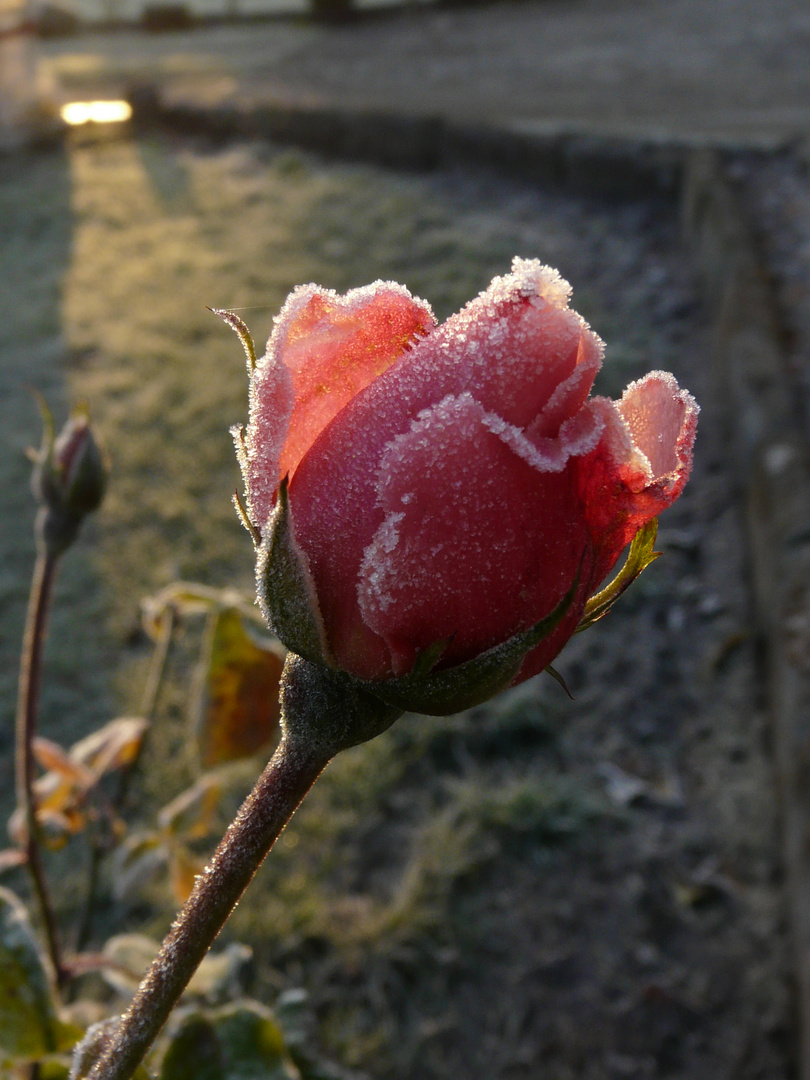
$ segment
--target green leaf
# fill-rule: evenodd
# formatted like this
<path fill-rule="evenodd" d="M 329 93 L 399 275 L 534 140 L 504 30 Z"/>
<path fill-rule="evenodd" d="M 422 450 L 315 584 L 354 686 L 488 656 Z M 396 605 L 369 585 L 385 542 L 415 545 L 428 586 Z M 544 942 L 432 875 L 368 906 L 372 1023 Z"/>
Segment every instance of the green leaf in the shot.
<path fill-rule="evenodd" d="M 298 1074 L 287 1053 L 282 1032 L 271 1013 L 257 1003 L 244 1002 L 225 1007 L 216 1014 L 215 1026 L 225 1062 L 227 1080 L 293 1080 Z"/>
<path fill-rule="evenodd" d="M 7 889 L 0 887 L 0 1053 L 12 1058 L 27 1060 L 35 1059 L 56 1050 L 58 1041 L 56 1009 L 48 971 L 24 907 L 17 897 Z"/>
<path fill-rule="evenodd" d="M 661 553 L 653 550 L 657 534 L 658 518 L 653 518 L 637 532 L 630 546 L 627 559 L 622 569 L 605 588 L 590 598 L 586 605 L 583 616 L 575 632 L 579 633 L 604 617 L 622 593 L 631 585 L 647 566 L 658 558 Z"/>
<path fill-rule="evenodd" d="M 241 1001 L 217 1010 L 199 1010 L 186 1015 L 172 1035 L 164 1055 L 159 1080 L 299 1080 L 299 1074 L 287 1051 L 282 1033 L 272 1014 L 256 1002 Z"/>
<path fill-rule="evenodd" d="M 245 944 L 234 942 L 218 952 L 209 952 L 199 966 L 189 982 L 186 993 L 203 997 L 211 1001 L 223 1001 L 237 995 L 245 973 L 245 969 L 252 957 L 252 949 Z"/>
<path fill-rule="evenodd" d="M 196 1013 L 187 1017 L 172 1038 L 164 1055 L 159 1076 L 161 1080 L 226 1080 L 220 1044 L 213 1024 L 204 1013 Z"/>
<path fill-rule="evenodd" d="M 134 993 L 159 951 L 160 945 L 158 941 L 141 934 L 125 934 L 112 937 L 104 945 L 103 954 L 111 966 L 100 969 L 105 980 L 125 997 Z M 222 950 L 209 952 L 203 960 L 189 982 L 183 994 L 210 999 L 219 999 L 239 988 L 240 978 L 244 966 L 250 959 L 252 952 L 248 946 L 238 943 L 232 943 Z"/>
<path fill-rule="evenodd" d="M 205 643 L 194 710 L 200 760 L 205 769 L 241 758 L 251 756 L 279 738 L 279 681 L 284 663 L 284 650 L 275 639 L 249 632 L 238 608 L 228 607 L 211 614 Z"/>
<path fill-rule="evenodd" d="M 70 1069 L 68 1064 L 63 1060 L 56 1058 L 52 1058 L 38 1063 L 38 1080 L 69 1080 Z"/>
<path fill-rule="evenodd" d="M 110 962 L 110 966 L 100 969 L 105 981 L 125 997 L 134 993 L 148 968 L 157 955 L 160 947 L 159 942 L 145 935 L 132 933 L 113 936 L 107 940 L 102 951 L 105 958 Z"/>

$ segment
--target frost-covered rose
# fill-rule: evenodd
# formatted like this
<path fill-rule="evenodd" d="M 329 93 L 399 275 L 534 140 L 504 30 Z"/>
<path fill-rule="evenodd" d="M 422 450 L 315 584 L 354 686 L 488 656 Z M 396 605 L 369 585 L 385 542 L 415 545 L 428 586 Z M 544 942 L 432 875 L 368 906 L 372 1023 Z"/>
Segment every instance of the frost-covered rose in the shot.
<path fill-rule="evenodd" d="M 429 306 L 397 284 L 380 282 L 342 295 L 307 284 L 291 293 L 251 378 L 249 426 L 236 433 L 250 520 L 260 544 L 259 591 L 269 620 L 290 649 L 385 689 L 429 661 L 435 674 L 457 667 L 516 639 L 555 611 L 563 611 L 555 627 L 512 663 L 506 683 L 527 679 L 548 665 L 575 630 L 587 602 L 638 530 L 677 498 L 689 476 L 698 407 L 669 373 L 655 372 L 629 386 L 620 402 L 589 396 L 604 345 L 569 304 L 570 287 L 555 271 L 535 261 L 515 259 L 511 274 L 498 278 L 459 313 L 437 326 Z"/>

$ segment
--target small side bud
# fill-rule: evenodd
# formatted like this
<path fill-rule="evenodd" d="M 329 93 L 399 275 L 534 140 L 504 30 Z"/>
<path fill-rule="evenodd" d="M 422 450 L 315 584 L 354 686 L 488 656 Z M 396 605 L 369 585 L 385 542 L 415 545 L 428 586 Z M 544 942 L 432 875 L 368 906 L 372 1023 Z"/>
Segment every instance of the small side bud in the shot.
<path fill-rule="evenodd" d="M 92 428 L 87 407 L 81 406 L 74 409 L 60 433 L 56 436 L 52 417 L 46 404 L 40 399 L 44 425 L 43 443 L 35 458 L 32 486 L 35 497 L 42 505 L 37 521 L 37 540 L 51 555 L 61 555 L 74 541 L 84 517 L 99 507 L 105 493 L 108 471 L 106 456 Z"/>

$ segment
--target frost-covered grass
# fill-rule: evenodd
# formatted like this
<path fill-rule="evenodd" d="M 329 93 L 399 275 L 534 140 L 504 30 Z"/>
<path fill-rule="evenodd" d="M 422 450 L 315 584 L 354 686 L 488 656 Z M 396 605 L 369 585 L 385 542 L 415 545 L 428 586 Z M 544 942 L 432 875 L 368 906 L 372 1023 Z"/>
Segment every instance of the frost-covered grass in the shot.
<path fill-rule="evenodd" d="M 440 319 L 460 307 L 518 254 L 555 264 L 574 284 L 574 304 L 610 344 L 602 388 L 613 394 L 648 368 L 675 366 L 690 310 L 686 279 L 660 206 L 604 207 L 547 195 L 485 175 L 402 176 L 370 167 L 328 163 L 295 150 L 243 144 L 222 149 L 146 138 L 92 143 L 78 139 L 61 152 L 0 163 L 0 521 L 0 662 L 0 767 L 10 776 L 14 673 L 32 553 L 26 445 L 38 441 L 38 418 L 28 387 L 36 385 L 63 415 L 69 401 L 87 400 L 114 462 L 108 498 L 66 561 L 46 661 L 42 733 L 69 742 L 102 720 L 136 709 L 148 650 L 137 633 L 139 599 L 178 578 L 250 589 L 253 571 L 250 540 L 236 521 L 230 499 L 239 477 L 227 428 L 246 417 L 247 380 L 240 343 L 205 306 L 237 310 L 262 344 L 289 289 L 308 280 L 343 290 L 381 278 L 398 280 L 431 302 Z M 236 914 L 232 931 L 256 949 L 260 997 L 300 980 L 315 990 L 322 1013 L 321 1037 L 335 1055 L 386 1076 L 413 1075 L 423 1015 L 454 969 L 451 954 L 488 912 L 486 891 L 478 908 L 457 908 L 470 875 L 487 875 L 503 846 L 522 864 L 542 867 L 545 850 L 588 831 L 618 827 L 593 776 L 559 777 L 551 759 L 535 759 L 536 748 L 552 745 L 568 704 L 551 682 L 481 714 L 472 730 L 467 720 L 406 720 L 378 741 L 346 754 L 332 765 Z M 189 781 L 181 753 L 190 665 L 175 665 L 143 774 L 145 803 L 157 808 Z M 400 1046 L 381 1004 L 389 992 L 401 1003 L 427 949 L 433 974 L 403 1025 L 416 1025 Z M 61 907 L 74 905 L 78 860 L 62 865 Z M 172 901 L 151 916 L 156 934 L 167 926 Z M 104 916 L 107 930 L 122 929 L 115 909 Z"/>
<path fill-rule="evenodd" d="M 431 302 L 440 318 L 460 307 L 518 254 L 559 265 L 575 284 L 574 302 L 612 344 L 616 390 L 646 366 L 638 341 L 646 330 L 625 311 L 645 305 L 656 284 L 633 274 L 620 311 L 605 301 L 605 276 L 624 281 L 636 252 L 637 211 L 610 212 L 552 199 L 484 177 L 405 177 L 367 167 L 328 164 L 294 150 L 239 146 L 214 153 L 152 139 L 90 142 L 77 138 L 65 151 L 3 162 L 0 171 L 0 365 L 3 447 L 0 481 L 3 556 L 0 571 L 3 626 L 0 703 L 5 754 L 10 754 L 16 659 L 32 551 L 30 532 L 33 513 L 24 449 L 39 439 L 39 420 L 29 387 L 37 387 L 63 416 L 69 401 L 87 400 L 114 462 L 105 505 L 65 563 L 47 658 L 43 731 L 68 741 L 113 712 L 136 708 L 143 656 L 137 641 L 139 599 L 180 577 L 217 585 L 252 586 L 252 549 L 232 510 L 230 497 L 239 480 L 227 427 L 246 417 L 246 378 L 241 348 L 232 334 L 205 306 L 238 310 L 262 343 L 289 289 L 309 280 L 342 290 L 382 277 L 398 280 Z M 613 259 L 608 267 L 597 265 L 608 248 Z"/>

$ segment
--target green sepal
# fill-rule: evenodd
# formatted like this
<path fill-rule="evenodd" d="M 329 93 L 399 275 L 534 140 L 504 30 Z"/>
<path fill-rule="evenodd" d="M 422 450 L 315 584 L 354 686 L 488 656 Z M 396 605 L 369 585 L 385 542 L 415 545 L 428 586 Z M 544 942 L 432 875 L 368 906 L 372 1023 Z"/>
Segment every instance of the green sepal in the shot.
<path fill-rule="evenodd" d="M 294 538 L 288 496 L 288 478 L 284 477 L 279 487 L 276 507 L 271 516 L 257 558 L 257 594 L 261 608 L 272 630 L 287 649 L 314 663 L 327 664 L 325 638 L 315 593 L 308 570 Z"/>
<path fill-rule="evenodd" d="M 257 363 L 254 341 L 250 330 L 242 319 L 234 313 L 225 309 L 216 309 L 208 307 L 208 310 L 222 319 L 238 336 L 245 352 L 249 375 L 252 375 L 255 370 Z"/>
<path fill-rule="evenodd" d="M 595 594 L 588 600 L 581 620 L 575 632 L 578 633 L 588 628 L 605 616 L 622 593 L 636 580 L 643 570 L 662 554 L 653 550 L 657 535 L 658 519 L 653 518 L 638 530 L 631 544 L 626 561 L 621 570 L 606 587 Z"/>
<path fill-rule="evenodd" d="M 545 667 L 544 671 L 548 674 L 558 683 L 569 698 L 573 701 L 574 698 L 570 691 L 564 678 L 560 672 L 550 664 Z"/>
<path fill-rule="evenodd" d="M 580 583 L 580 571 L 578 571 L 568 591 L 551 613 L 529 629 L 461 664 L 438 672 L 426 671 L 426 656 L 434 666 L 448 642 L 438 643 L 420 655 L 413 671 L 399 678 L 362 684 L 366 690 L 387 704 L 411 711 L 431 715 L 448 715 L 480 704 L 507 687 L 518 672 L 526 655 L 557 628 L 571 607 Z"/>

